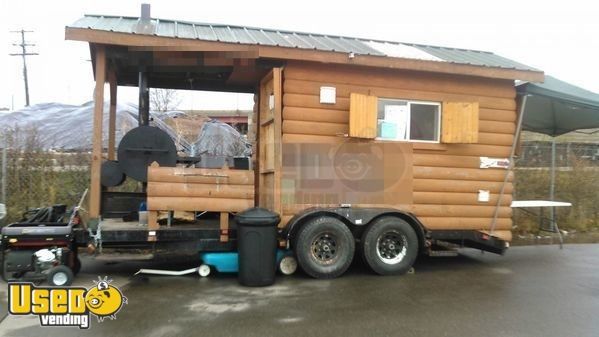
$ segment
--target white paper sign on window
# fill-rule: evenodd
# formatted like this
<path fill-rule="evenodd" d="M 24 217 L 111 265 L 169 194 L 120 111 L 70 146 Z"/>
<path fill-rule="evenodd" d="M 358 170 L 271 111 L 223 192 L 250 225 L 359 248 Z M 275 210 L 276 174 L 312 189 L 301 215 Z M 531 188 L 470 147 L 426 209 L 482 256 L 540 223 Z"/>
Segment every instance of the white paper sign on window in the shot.
<path fill-rule="evenodd" d="M 386 105 L 384 110 L 385 116 L 385 121 L 397 124 L 397 134 L 396 139 L 407 139 L 407 130 L 409 115 L 408 105 Z"/>

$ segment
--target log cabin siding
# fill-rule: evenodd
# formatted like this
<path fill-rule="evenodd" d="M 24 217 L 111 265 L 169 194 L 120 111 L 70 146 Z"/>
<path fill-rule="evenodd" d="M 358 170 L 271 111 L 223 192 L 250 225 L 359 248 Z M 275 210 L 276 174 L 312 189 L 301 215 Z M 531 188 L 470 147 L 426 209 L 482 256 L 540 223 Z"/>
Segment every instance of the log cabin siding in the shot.
<path fill-rule="evenodd" d="M 175 167 L 169 167 L 149 166 L 148 171 L 147 198 L 147 206 L 149 211 L 193 211 L 199 209 L 214 212 L 239 212 L 254 206 L 254 176 L 252 171 L 240 170 Z"/>
<path fill-rule="evenodd" d="M 414 144 L 413 157 L 413 204 L 409 209 L 430 229 L 467 229 L 488 230 L 506 171 L 502 169 L 480 169 L 480 157 L 508 158 L 516 126 L 516 94 L 513 81 L 463 76 L 333 65 L 294 62 L 288 64 L 284 70 L 282 124 L 282 143 L 340 143 L 346 140 L 349 130 L 349 97 L 352 92 L 388 98 L 442 102 L 447 101 L 478 102 L 480 107 L 479 120 L 479 141 L 475 144 Z M 511 239 L 511 207 L 513 174 L 510 174 L 504 195 L 501 200 L 497 225 L 498 235 L 505 239 Z M 320 86 L 332 86 L 336 88 L 336 104 L 320 104 L 319 99 Z M 478 202 L 478 190 L 490 190 L 490 202 Z M 283 207 L 283 222 L 287 222 L 297 207 Z"/>

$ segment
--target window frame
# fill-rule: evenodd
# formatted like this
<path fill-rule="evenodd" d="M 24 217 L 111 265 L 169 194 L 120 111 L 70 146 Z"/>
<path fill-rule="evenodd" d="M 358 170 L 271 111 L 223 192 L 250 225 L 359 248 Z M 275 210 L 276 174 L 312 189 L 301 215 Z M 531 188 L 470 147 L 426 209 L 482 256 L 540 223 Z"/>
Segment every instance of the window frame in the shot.
<path fill-rule="evenodd" d="M 425 101 L 406 99 L 397 98 L 377 97 L 377 136 L 374 140 L 381 141 L 403 142 L 424 143 L 428 143 L 441 144 L 441 132 L 442 114 L 442 110 L 443 102 L 429 101 Z M 381 100 L 406 102 L 408 106 L 409 110 L 406 129 L 407 133 L 407 139 L 393 139 L 378 137 L 378 104 L 380 104 Z M 411 106 L 413 103 L 416 104 L 426 105 L 437 106 L 438 108 L 437 118 L 438 122 L 436 126 L 436 140 L 426 140 L 410 139 L 411 135 L 411 117 L 412 113 Z"/>

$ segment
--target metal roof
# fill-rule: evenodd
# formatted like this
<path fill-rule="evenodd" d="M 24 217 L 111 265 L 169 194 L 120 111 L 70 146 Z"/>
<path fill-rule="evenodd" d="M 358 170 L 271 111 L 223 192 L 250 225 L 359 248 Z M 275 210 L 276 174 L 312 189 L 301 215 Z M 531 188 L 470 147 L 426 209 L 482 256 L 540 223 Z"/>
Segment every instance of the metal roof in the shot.
<path fill-rule="evenodd" d="M 414 44 L 319 34 L 239 26 L 190 22 L 158 19 L 145 20 L 135 17 L 87 15 L 66 27 L 99 30 L 120 33 L 149 35 L 172 38 L 191 39 L 229 43 L 272 46 L 349 53 L 353 53 L 357 55 L 370 55 L 433 61 L 489 67 L 530 71 L 540 71 L 536 69 L 489 52 Z"/>

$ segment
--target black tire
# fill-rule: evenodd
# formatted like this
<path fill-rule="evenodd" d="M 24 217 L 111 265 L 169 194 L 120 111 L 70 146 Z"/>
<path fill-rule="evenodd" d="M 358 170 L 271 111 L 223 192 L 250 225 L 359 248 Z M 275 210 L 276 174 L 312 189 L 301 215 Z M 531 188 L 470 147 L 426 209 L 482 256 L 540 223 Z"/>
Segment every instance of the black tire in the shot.
<path fill-rule="evenodd" d="M 82 264 L 81 265 L 81 260 L 77 257 L 79 256 L 75 256 L 74 258 L 74 262 L 72 268 L 71 268 L 74 275 L 76 275 L 80 272 Z"/>
<path fill-rule="evenodd" d="M 307 274 L 315 278 L 324 279 L 336 278 L 341 275 L 347 270 L 351 263 L 354 255 L 355 247 L 355 240 L 351 232 L 343 222 L 335 218 L 327 216 L 321 216 L 306 223 L 300 230 L 296 240 L 295 251 L 299 265 Z"/>
<path fill-rule="evenodd" d="M 10 251 L 2 250 L 2 257 L 1 272 L 2 280 L 6 282 L 15 281 L 19 281 L 26 272 L 32 270 L 25 270 L 21 269 L 19 270 L 7 271 L 7 267 L 10 260 L 9 255 L 10 257 Z M 32 254 L 36 251 L 28 250 L 22 252 L 28 252 Z"/>
<path fill-rule="evenodd" d="M 2 278 L 3 281 L 8 282 L 10 279 L 6 273 L 6 267 L 5 263 L 6 259 L 5 255 L 6 255 L 4 250 L 1 246 L 0 248 L 1 249 L 0 254 L 0 258 L 1 262 L 0 267 L 1 269 L 0 274 Z"/>
<path fill-rule="evenodd" d="M 67 266 L 63 265 L 59 265 L 50 269 L 48 273 L 47 278 L 48 283 L 52 286 L 67 286 L 71 285 L 74 279 L 74 275 L 72 270 Z"/>
<path fill-rule="evenodd" d="M 4 282 L 8 282 L 12 280 L 5 270 L 4 261 L 2 264 L 2 268 L 1 275 L 2 279 Z"/>
<path fill-rule="evenodd" d="M 418 255 L 418 239 L 416 234 L 412 227 L 404 220 L 396 217 L 383 217 L 376 220 L 364 231 L 361 241 L 362 255 L 365 261 L 375 273 L 382 275 L 397 275 L 404 274 L 409 271 Z"/>

